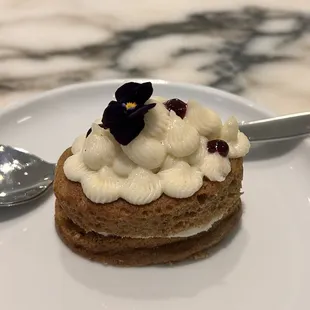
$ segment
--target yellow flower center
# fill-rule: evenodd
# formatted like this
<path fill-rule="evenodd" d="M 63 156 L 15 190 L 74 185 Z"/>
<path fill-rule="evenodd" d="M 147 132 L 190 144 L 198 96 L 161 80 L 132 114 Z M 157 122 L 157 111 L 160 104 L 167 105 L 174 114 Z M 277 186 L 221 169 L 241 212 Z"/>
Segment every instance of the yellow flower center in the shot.
<path fill-rule="evenodd" d="M 135 102 L 127 102 L 125 105 L 126 110 L 130 110 L 135 108 L 137 105 Z"/>

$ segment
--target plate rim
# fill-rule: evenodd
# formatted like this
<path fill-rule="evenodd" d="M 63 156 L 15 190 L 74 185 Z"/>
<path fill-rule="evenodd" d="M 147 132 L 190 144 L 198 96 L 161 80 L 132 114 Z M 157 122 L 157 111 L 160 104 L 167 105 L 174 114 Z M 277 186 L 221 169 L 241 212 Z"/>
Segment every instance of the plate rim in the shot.
<path fill-rule="evenodd" d="M 276 116 L 276 113 L 258 103 L 257 103 L 239 95 L 228 92 L 220 89 L 200 84 L 180 82 L 148 78 L 127 78 L 123 79 L 110 79 L 69 84 L 41 92 L 25 100 L 20 100 L 10 103 L 6 106 L 0 108 L 0 118 L 25 106 L 33 104 L 38 101 L 51 97 L 73 91 L 95 87 L 101 86 L 105 86 L 124 83 L 133 81 L 138 83 L 149 82 L 156 85 L 169 85 L 177 87 L 216 94 L 223 98 L 227 98 L 233 100 L 237 104 L 253 108 L 265 114 L 266 116 L 271 117 Z"/>
<path fill-rule="evenodd" d="M 99 86 L 102 85 L 114 85 L 117 83 L 121 84 L 125 81 L 150 81 L 156 84 L 165 84 L 192 89 L 190 90 L 204 91 L 215 94 L 219 94 L 221 97 L 233 99 L 234 103 L 246 106 L 262 112 L 268 115 L 272 116 L 272 112 L 265 108 L 247 99 L 237 95 L 232 94 L 228 92 L 206 86 L 196 84 L 184 83 L 170 82 L 162 80 L 144 79 L 114 79 L 112 80 L 107 80 L 91 82 L 79 83 L 72 84 L 56 88 L 48 91 L 42 92 L 29 99 L 18 102 L 12 103 L 7 106 L 0 109 L 0 119 L 5 116 L 14 112 L 19 109 L 35 103 L 41 100 L 45 100 L 46 98 L 50 98 L 56 95 L 63 95 L 68 92 L 80 89 Z M 308 142 L 306 138 L 302 143 L 310 146 L 310 137 Z M 148 302 L 154 302 L 151 298 Z M 144 307 L 139 305 L 138 305 L 137 308 Z M 108 298 L 110 298 L 110 294 L 107 294 Z M 113 307 L 112 302 L 111 303 L 111 307 Z M 119 306 L 114 305 L 115 308 Z M 164 308 L 169 307 L 165 305 Z M 174 301 L 174 297 L 171 299 Z"/>

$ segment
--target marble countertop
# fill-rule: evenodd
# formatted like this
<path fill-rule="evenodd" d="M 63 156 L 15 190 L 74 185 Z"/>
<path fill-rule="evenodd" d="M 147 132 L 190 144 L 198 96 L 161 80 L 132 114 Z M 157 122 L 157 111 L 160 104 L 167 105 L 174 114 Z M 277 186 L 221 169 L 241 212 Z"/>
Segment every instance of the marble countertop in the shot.
<path fill-rule="evenodd" d="M 235 1 L 221 0 L 211 2 L 200 0 L 159 0 L 155 1 L 135 0 L 128 1 L 114 0 L 44 0 L 0 0 L 0 107 L 31 97 L 40 92 L 60 86 L 77 82 L 115 78 L 144 77 L 155 78 L 208 85 L 238 94 L 259 103 L 280 114 L 310 110 L 310 1 L 254 0 Z"/>

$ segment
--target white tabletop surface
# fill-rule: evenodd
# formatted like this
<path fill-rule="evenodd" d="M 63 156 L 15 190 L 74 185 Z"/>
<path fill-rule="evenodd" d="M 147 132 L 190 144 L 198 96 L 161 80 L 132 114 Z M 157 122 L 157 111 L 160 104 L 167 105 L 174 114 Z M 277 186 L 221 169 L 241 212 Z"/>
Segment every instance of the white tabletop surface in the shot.
<path fill-rule="evenodd" d="M 263 105 L 280 114 L 310 110 L 310 59 L 309 55 L 310 43 L 310 1 L 290 0 L 220 0 L 216 1 L 194 0 L 159 0 L 155 1 L 135 0 L 128 1 L 114 0 L 26 0 L 0 0 L 0 107 L 26 99 L 40 92 L 60 86 L 77 82 L 115 78 L 146 77 L 209 85 L 239 94 Z"/>

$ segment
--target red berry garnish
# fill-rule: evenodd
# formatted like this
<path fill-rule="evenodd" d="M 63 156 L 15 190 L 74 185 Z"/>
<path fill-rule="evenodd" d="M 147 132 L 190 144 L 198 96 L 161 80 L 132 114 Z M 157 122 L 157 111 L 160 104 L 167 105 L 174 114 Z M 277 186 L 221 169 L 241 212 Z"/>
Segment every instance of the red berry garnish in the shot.
<path fill-rule="evenodd" d="M 229 151 L 229 147 L 227 143 L 225 141 L 217 139 L 218 140 L 212 140 L 207 142 L 207 148 L 209 153 L 213 153 L 218 152 L 221 156 L 225 157 L 227 156 Z"/>
<path fill-rule="evenodd" d="M 187 109 L 187 104 L 181 100 L 176 98 L 172 99 L 171 99 L 165 102 L 164 104 L 169 111 L 173 110 L 177 115 L 183 119 L 185 117 Z"/>

